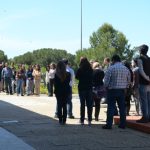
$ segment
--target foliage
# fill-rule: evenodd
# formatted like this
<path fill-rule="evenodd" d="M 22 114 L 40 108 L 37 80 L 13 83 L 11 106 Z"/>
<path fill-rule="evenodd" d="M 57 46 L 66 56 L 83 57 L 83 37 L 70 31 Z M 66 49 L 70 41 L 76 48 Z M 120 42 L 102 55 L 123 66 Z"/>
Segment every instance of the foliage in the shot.
<path fill-rule="evenodd" d="M 4 51 L 0 50 L 0 62 L 6 62 L 7 60 L 7 55 L 4 54 Z"/>
<path fill-rule="evenodd" d="M 81 56 L 85 56 L 89 59 L 93 59 L 99 61 L 99 62 L 103 62 L 103 59 L 106 57 L 110 57 L 114 54 L 119 54 L 122 59 L 126 59 L 131 60 L 132 57 L 134 53 L 134 51 L 130 49 L 130 44 L 129 46 L 128 41 L 123 33 L 118 31 L 119 30 L 114 29 L 112 25 L 105 23 L 95 32 L 91 35 L 89 40 L 90 40 L 91 47 L 82 51 L 80 50 L 76 52 L 76 62 L 79 63 L 79 60 Z"/>
<path fill-rule="evenodd" d="M 18 64 L 20 63 L 21 65 L 21 63 L 30 65 L 33 64 L 40 64 L 41 66 L 45 66 L 51 63 L 52 62 L 56 63 L 60 60 L 62 60 L 62 58 L 67 58 L 72 65 L 76 64 L 74 62 L 75 56 L 71 54 L 67 53 L 67 51 L 63 50 L 54 49 L 48 48 L 44 48 L 42 49 L 35 50 L 32 52 L 28 52 L 22 55 L 15 57 L 14 57 L 13 61 Z"/>

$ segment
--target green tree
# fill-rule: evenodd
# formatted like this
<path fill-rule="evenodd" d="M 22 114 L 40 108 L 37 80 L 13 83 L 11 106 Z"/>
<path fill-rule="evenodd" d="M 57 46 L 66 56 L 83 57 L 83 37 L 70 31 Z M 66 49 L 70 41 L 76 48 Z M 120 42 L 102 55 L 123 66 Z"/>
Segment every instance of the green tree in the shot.
<path fill-rule="evenodd" d="M 4 51 L 0 50 L 0 62 L 6 62 L 7 60 L 7 55 L 5 55 Z"/>
<path fill-rule="evenodd" d="M 126 59 L 130 60 L 132 57 L 134 53 L 133 50 L 130 49 L 130 45 L 128 44 L 128 40 L 127 40 L 125 35 L 121 32 L 113 28 L 113 26 L 109 24 L 105 23 L 95 32 L 91 35 L 89 40 L 90 42 L 91 48 L 81 51 L 83 52 L 77 51 L 77 57 L 76 61 L 78 62 L 79 58 L 80 55 L 85 56 L 89 58 L 90 59 L 94 59 L 99 61 L 102 62 L 105 57 L 110 57 L 114 54 L 119 54 L 122 59 Z"/>

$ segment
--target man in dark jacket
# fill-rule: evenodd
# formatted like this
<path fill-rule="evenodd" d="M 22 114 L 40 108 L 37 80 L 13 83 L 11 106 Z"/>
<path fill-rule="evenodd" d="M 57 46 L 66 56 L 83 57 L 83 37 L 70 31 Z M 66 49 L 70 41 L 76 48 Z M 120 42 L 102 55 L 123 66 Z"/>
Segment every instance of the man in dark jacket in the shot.
<path fill-rule="evenodd" d="M 139 123 L 146 123 L 150 121 L 150 68 L 149 70 L 150 62 L 150 56 L 149 58 L 147 54 L 148 50 L 148 46 L 147 45 L 143 45 L 139 47 L 139 50 L 140 56 L 138 60 L 139 74 L 139 82 L 140 88 L 139 86 L 140 97 L 140 101 L 142 113 L 142 118 L 139 120 L 136 121 Z"/>

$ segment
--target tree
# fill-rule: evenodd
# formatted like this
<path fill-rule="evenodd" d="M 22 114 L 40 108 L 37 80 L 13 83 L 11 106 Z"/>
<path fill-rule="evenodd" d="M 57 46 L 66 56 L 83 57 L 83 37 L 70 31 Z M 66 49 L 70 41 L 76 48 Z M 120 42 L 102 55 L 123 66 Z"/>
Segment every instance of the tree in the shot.
<path fill-rule="evenodd" d="M 0 50 L 0 62 L 4 62 L 7 61 L 7 55 L 4 54 L 4 51 Z"/>
<path fill-rule="evenodd" d="M 21 63 L 29 65 L 32 64 L 40 64 L 41 66 L 45 66 L 50 64 L 52 62 L 56 63 L 60 60 L 62 60 L 62 58 L 67 58 L 72 65 L 75 65 L 74 60 L 75 60 L 75 56 L 71 54 L 67 53 L 67 51 L 63 50 L 47 48 L 43 48 L 41 49 L 35 50 L 32 52 L 28 52 L 22 55 L 14 57 L 13 60 L 16 63 L 23 64 Z"/>
<path fill-rule="evenodd" d="M 105 57 L 110 57 L 114 54 L 118 54 L 123 59 L 131 59 L 133 55 L 134 52 L 130 49 L 130 44 L 129 46 L 128 41 L 123 33 L 118 31 L 119 30 L 114 29 L 112 25 L 105 23 L 95 32 L 91 35 L 89 40 L 90 42 L 91 48 L 84 50 L 82 51 L 84 52 L 77 52 L 77 55 L 81 55 L 81 53 L 85 55 L 83 56 L 88 56 L 89 59 L 93 59 L 93 58 L 101 62 L 102 62 Z"/>

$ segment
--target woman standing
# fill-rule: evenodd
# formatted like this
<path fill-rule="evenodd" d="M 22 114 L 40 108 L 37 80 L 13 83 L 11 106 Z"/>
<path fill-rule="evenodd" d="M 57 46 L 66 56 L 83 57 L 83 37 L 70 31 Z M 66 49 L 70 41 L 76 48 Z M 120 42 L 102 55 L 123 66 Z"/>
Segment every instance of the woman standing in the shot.
<path fill-rule="evenodd" d="M 70 73 L 66 71 L 66 66 L 63 61 L 59 61 L 56 68 L 56 73 L 54 79 L 55 94 L 56 96 L 58 109 L 58 113 L 59 123 L 62 124 L 66 124 L 67 112 L 67 98 L 70 92 L 69 90 L 70 90 L 69 86 L 71 85 L 69 85 L 71 78 L 71 77 Z"/>
<path fill-rule="evenodd" d="M 40 89 L 41 75 L 40 66 L 38 65 L 36 65 L 34 70 L 33 71 L 32 75 L 34 76 L 34 81 L 35 89 L 35 93 L 38 97 L 40 94 Z"/>
<path fill-rule="evenodd" d="M 91 66 L 89 62 L 86 57 L 82 57 L 80 61 L 79 69 L 77 71 L 76 75 L 76 79 L 80 80 L 79 81 L 78 87 L 80 102 L 80 121 L 81 125 L 84 125 L 85 113 L 85 102 L 87 106 L 88 120 L 88 124 L 91 125 L 92 117 L 92 107 L 93 103 L 92 94 L 92 81 L 93 71 Z"/>
<path fill-rule="evenodd" d="M 49 80 L 50 84 L 50 96 L 53 96 L 53 92 L 54 82 L 54 78 L 56 71 L 56 65 L 53 63 L 51 63 L 50 66 L 49 74 L 49 78 L 50 82 Z"/>
<path fill-rule="evenodd" d="M 98 121 L 99 117 L 100 109 L 100 104 L 101 100 L 104 96 L 104 88 L 103 84 L 104 72 L 101 68 L 100 70 L 100 66 L 98 62 L 94 62 L 93 65 L 93 99 L 95 103 L 95 121 Z"/>
<path fill-rule="evenodd" d="M 29 68 L 28 69 L 26 73 L 26 92 L 27 96 L 34 94 L 33 93 L 33 85 L 34 87 L 33 78 L 33 74 L 32 76 L 33 70 L 31 65 L 27 67 Z"/>
<path fill-rule="evenodd" d="M 50 96 L 50 84 L 49 73 L 50 67 L 48 66 L 46 66 L 46 74 L 45 72 L 46 76 L 45 74 L 45 80 L 48 93 L 48 96 Z"/>

